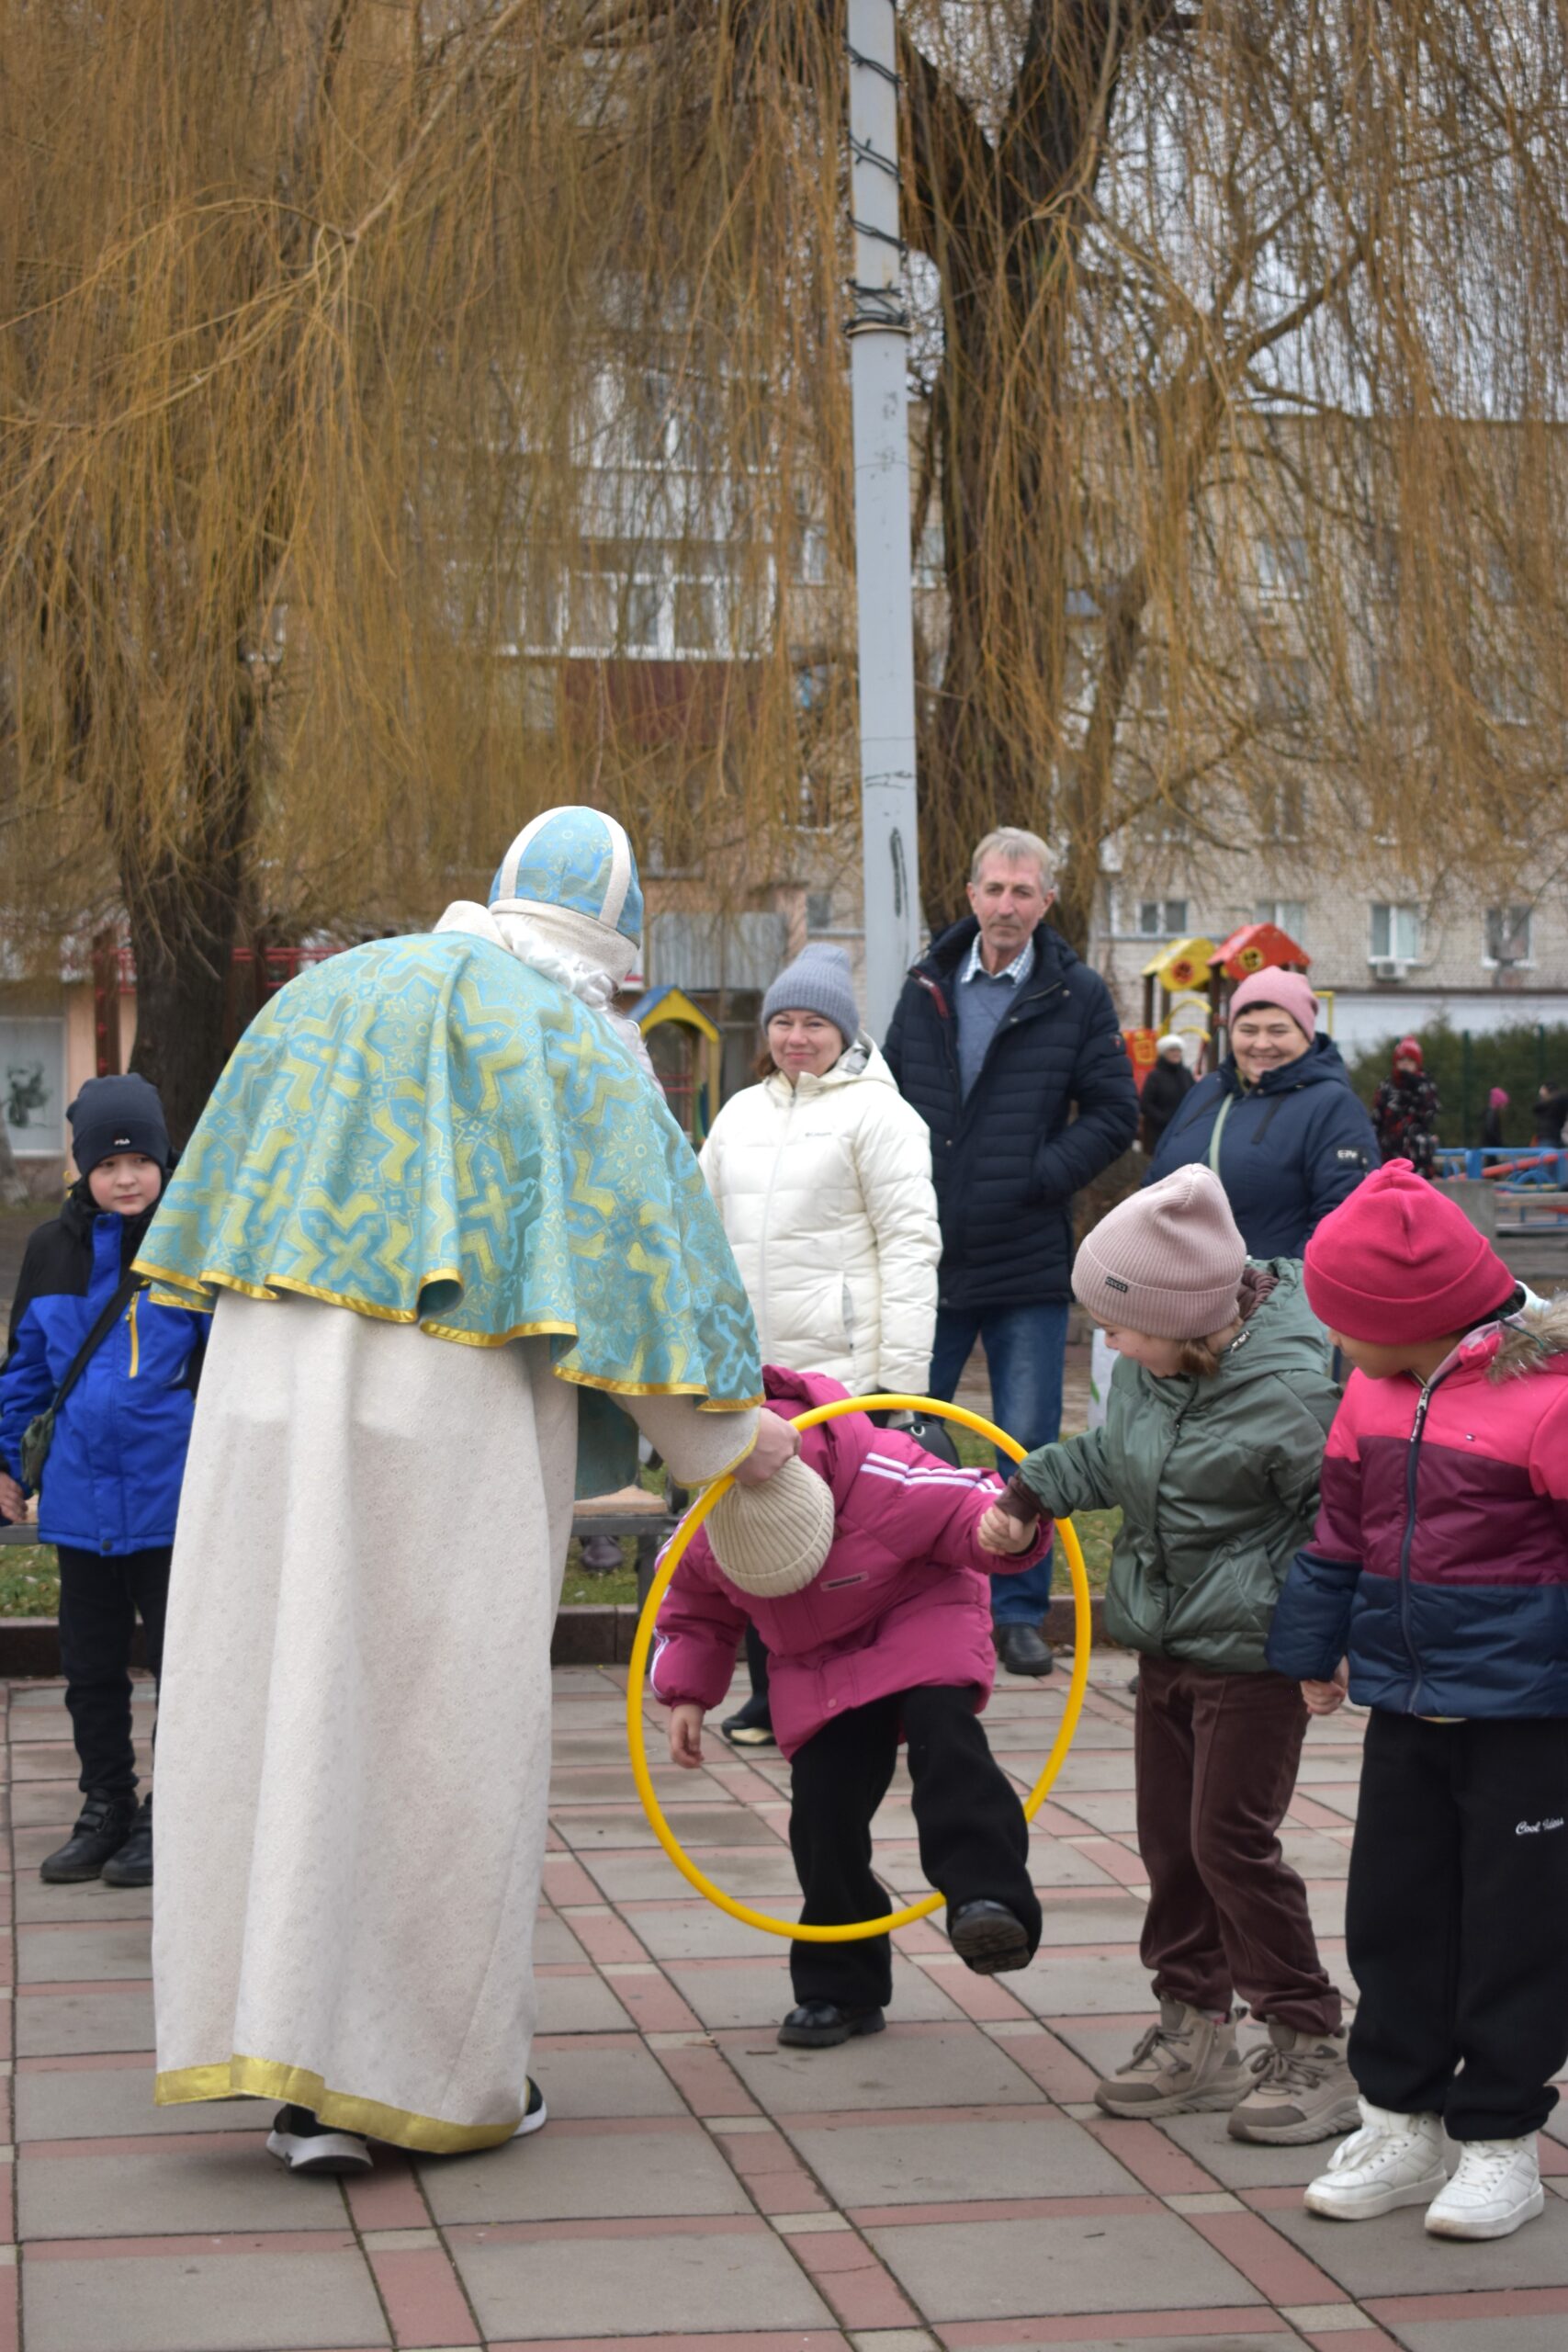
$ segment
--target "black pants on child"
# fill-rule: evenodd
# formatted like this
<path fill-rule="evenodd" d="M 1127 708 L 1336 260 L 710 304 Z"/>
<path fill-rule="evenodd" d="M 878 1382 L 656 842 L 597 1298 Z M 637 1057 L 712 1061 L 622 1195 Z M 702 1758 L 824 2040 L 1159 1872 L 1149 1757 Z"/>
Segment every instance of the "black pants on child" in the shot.
<path fill-rule="evenodd" d="M 130 1795 L 137 1786 L 132 1744 L 131 1684 L 128 1668 L 137 1614 L 145 1627 L 147 1662 L 155 1680 L 160 1675 L 172 1547 L 161 1546 L 111 1557 L 62 1545 L 58 1551 L 60 1583 L 59 1620 L 62 1665 L 67 1682 L 66 1699 L 81 1768 L 79 1785 L 83 1792 Z"/>
<path fill-rule="evenodd" d="M 872 1820 L 896 1770 L 900 1727 L 906 1737 L 921 1867 L 952 1907 L 980 1898 L 1003 1902 L 1025 1926 L 1032 1951 L 1041 1937 L 1042 1915 L 1028 1871 L 1028 1827 L 1018 1793 L 993 1758 L 973 1704 L 973 1687 L 919 1687 L 849 1711 L 822 1726 L 793 1757 L 791 1845 L 803 1893 L 802 1923 L 832 1925 L 874 1917 L 901 1905 L 872 1875 Z M 789 1956 L 796 2002 L 828 2001 L 851 2009 L 886 2006 L 892 1992 L 890 1939 L 884 1936 L 840 1945 L 793 1942 Z"/>
<path fill-rule="evenodd" d="M 1538 2130 L 1557 2102 L 1550 2080 L 1568 2057 L 1568 1719 L 1429 1721 L 1373 1709 L 1368 1724 L 1347 1903 L 1348 1957 L 1361 1994 L 1348 2044 L 1349 2064 L 1365 2098 L 1395 2113 L 1438 2112 L 1456 2141 L 1520 2138 Z"/>

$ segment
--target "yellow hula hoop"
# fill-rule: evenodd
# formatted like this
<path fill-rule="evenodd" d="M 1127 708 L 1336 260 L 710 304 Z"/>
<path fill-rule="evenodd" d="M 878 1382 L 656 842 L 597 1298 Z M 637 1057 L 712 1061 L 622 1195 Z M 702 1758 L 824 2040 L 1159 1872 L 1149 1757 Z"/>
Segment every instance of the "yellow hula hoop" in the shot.
<path fill-rule="evenodd" d="M 690 1540 L 732 1480 L 727 1476 L 705 1488 L 682 1521 L 667 1548 L 641 1611 L 629 1667 L 627 1688 L 627 1738 L 634 1778 L 646 1815 L 666 1854 L 689 1883 L 725 1913 L 762 1932 L 795 1940 L 827 1943 L 851 1942 L 890 1932 L 934 1914 L 946 1899 L 940 1892 L 874 1920 L 847 1925 L 810 1926 L 757 1910 L 728 1894 L 693 1862 L 670 1828 L 651 1782 L 644 1740 L 643 1684 L 657 1611 Z M 1075 1736 L 1087 1687 L 1091 1641 L 1090 1597 L 1083 1555 L 1070 1518 L 1055 1521 L 1072 1580 L 1076 1614 L 1074 1666 L 1061 1724 L 1045 1766 L 1024 1804 L 1025 1817 L 1032 1820 L 1052 1787 Z M 832 1402 L 797 1416 L 792 1424 L 798 1431 L 853 1411 L 909 1410 L 954 1420 L 1002 1448 L 1016 1462 L 1025 1451 L 991 1422 L 964 1408 L 939 1400 L 905 1395 L 877 1395 Z"/>

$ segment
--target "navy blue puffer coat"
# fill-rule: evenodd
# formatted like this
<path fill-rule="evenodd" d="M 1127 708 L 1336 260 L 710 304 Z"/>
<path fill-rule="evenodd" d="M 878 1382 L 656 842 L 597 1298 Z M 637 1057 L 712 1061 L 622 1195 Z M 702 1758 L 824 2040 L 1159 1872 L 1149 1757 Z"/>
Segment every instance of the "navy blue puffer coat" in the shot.
<path fill-rule="evenodd" d="M 1137 1127 L 1137 1091 L 1107 986 L 1047 924 L 1035 930 L 1033 969 L 993 1037 L 969 1097 L 962 1097 L 953 993 L 979 927 L 971 916 L 941 935 L 907 980 L 883 1049 L 901 1091 L 929 1124 L 943 1250 L 939 1274 L 939 1305 L 964 1312 L 1068 1299 L 1073 1252 L 1071 1197 L 1128 1148 Z"/>
<path fill-rule="evenodd" d="M 1154 1182 L 1193 1162 L 1207 1162 L 1216 1120 L 1228 1102 L 1216 1170 L 1251 1258 L 1301 1257 L 1314 1228 L 1380 1162 L 1370 1116 L 1354 1091 L 1334 1041 L 1320 1034 L 1304 1056 L 1272 1071 L 1244 1093 L 1234 1060 L 1206 1077 L 1192 1090 L 1160 1137 L 1145 1182 Z"/>

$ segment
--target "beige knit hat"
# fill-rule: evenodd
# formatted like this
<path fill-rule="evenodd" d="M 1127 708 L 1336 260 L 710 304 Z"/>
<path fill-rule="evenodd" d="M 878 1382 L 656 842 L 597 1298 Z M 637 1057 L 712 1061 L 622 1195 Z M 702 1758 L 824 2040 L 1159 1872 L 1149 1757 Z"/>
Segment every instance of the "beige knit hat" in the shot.
<path fill-rule="evenodd" d="M 760 1487 L 731 1487 L 717 1501 L 706 1522 L 713 1552 L 725 1576 L 740 1589 L 757 1597 L 776 1598 L 805 1589 L 818 1574 L 835 1537 L 835 1513 L 831 1488 L 798 1457 L 789 1460 Z"/>
<path fill-rule="evenodd" d="M 1194 1163 L 1145 1188 L 1111 1211 L 1083 1241 L 1073 1266 L 1074 1295 L 1097 1322 L 1175 1340 L 1202 1338 L 1234 1322 L 1246 1248 L 1220 1182 L 1205 1166 Z"/>

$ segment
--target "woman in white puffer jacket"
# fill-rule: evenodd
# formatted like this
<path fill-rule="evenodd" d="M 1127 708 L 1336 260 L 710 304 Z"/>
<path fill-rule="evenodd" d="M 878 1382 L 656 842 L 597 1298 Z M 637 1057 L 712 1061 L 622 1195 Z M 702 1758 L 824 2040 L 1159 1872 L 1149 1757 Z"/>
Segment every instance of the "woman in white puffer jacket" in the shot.
<path fill-rule="evenodd" d="M 809 945 L 768 989 L 761 1012 L 773 1071 L 723 1105 L 700 1159 L 755 1315 L 763 1360 L 791 1370 L 827 1373 L 853 1393 L 926 1391 L 935 1320 L 940 1241 L 927 1123 L 902 1099 L 879 1049 L 861 1034 L 848 957 L 840 948 Z"/>

